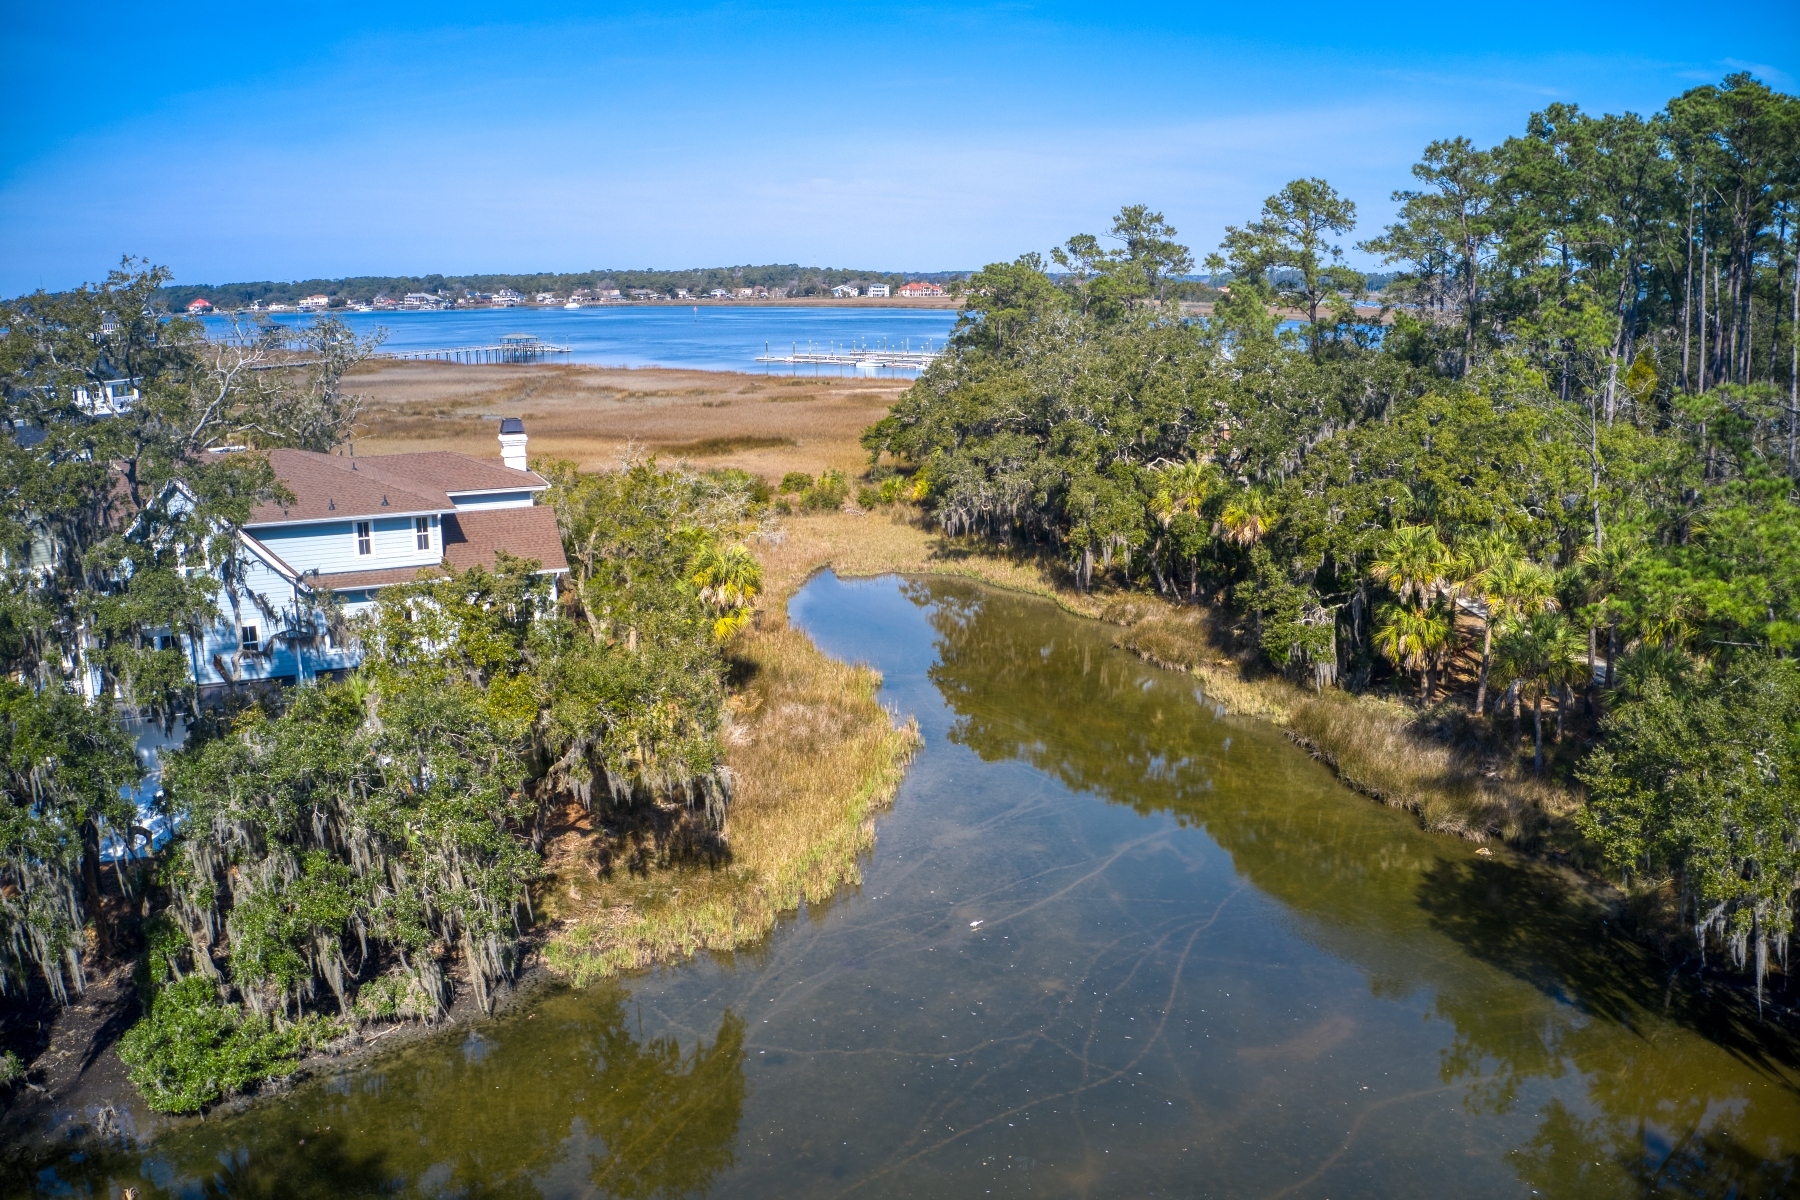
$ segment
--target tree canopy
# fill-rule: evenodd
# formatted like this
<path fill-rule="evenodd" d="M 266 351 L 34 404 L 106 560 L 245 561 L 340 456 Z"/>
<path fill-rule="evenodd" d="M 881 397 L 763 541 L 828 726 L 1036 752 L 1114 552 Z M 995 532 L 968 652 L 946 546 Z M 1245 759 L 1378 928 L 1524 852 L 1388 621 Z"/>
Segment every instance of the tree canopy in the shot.
<path fill-rule="evenodd" d="M 1190 257 L 1145 205 L 1121 211 L 1114 232 L 1155 222 L 1154 250 L 1108 249 L 1081 234 L 1053 252 L 1057 277 L 1035 253 L 976 272 L 950 349 L 863 438 L 870 455 L 912 468 L 927 506 L 944 530 L 1038 547 L 1063 559 L 1083 588 L 1099 573 L 1182 600 L 1217 600 L 1243 622 L 1271 665 L 1322 686 L 1381 687 L 1391 673 L 1416 678 L 1420 703 L 1435 703 L 1450 662 L 1466 651 L 1478 661 L 1471 710 L 1531 707 L 1535 769 L 1544 770 L 1546 709 L 1559 739 L 1568 707 L 1636 671 L 1688 670 L 1698 680 L 1732 679 L 1739 660 L 1787 659 L 1800 649 L 1800 266 L 1800 103 L 1742 74 L 1680 95 L 1654 116 L 1592 116 L 1565 104 L 1531 115 L 1522 134 L 1488 149 L 1454 137 L 1427 146 L 1393 224 L 1360 246 L 1398 267 L 1382 322 L 1356 316 L 1361 278 L 1343 270 L 1337 239 L 1352 234 L 1356 210 L 1323 179 L 1295 179 L 1226 236 L 1208 266 L 1230 273 L 1229 293 L 1203 318 L 1161 301 L 1134 252 L 1172 263 Z M 1651 773 L 1646 724 L 1702 718 L 1645 694 L 1603 726 L 1603 743 Z M 1784 941 L 1799 880 L 1787 864 L 1773 876 L 1787 920 L 1731 899 L 1705 926 L 1737 937 L 1737 915 Z M 1648 871 L 1690 872 L 1702 842 L 1698 840 L 1619 852 Z M 1594 787 L 1595 831 L 1645 795 Z M 1754 808 L 1759 838 L 1789 846 L 1796 833 L 1775 805 Z M 1789 674 L 1763 672 L 1767 690 L 1793 689 Z M 1305 319 L 1282 328 L 1276 306 L 1299 308 Z"/>

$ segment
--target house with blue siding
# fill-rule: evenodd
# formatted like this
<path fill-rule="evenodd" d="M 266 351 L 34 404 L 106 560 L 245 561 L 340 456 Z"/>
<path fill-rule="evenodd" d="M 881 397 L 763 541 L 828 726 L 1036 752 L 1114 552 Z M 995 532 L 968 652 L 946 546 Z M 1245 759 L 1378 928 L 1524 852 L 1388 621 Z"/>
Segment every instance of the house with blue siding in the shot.
<path fill-rule="evenodd" d="M 359 654 L 341 635 L 342 618 L 368 610 L 384 588 L 411 582 L 445 569 L 494 568 L 498 552 L 537 561 L 553 581 L 568 571 L 553 511 L 535 502 L 550 484 L 526 467 L 526 434 L 518 417 L 502 421 L 498 462 L 445 451 L 355 457 L 284 449 L 269 452 L 269 461 L 290 498 L 261 505 L 239 532 L 238 561 L 220 578 L 219 618 L 201 639 L 184 639 L 192 671 L 204 694 L 241 683 L 307 680 L 357 665 Z"/>

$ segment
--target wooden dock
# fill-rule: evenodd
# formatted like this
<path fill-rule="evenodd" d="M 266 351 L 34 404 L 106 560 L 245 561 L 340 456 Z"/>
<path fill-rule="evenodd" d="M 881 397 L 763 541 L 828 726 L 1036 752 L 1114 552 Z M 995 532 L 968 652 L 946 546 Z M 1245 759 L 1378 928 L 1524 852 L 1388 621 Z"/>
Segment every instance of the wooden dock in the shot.
<path fill-rule="evenodd" d="M 787 356 L 772 353 L 765 344 L 765 354 L 756 358 L 759 363 L 793 366 L 820 366 L 847 367 L 862 375 L 872 375 L 883 369 L 922 371 L 942 356 L 943 350 L 928 343 L 924 349 L 912 349 L 909 343 L 899 346 L 844 346 L 832 345 L 830 349 L 821 349 L 809 344 L 808 351 L 800 351 L 796 342 Z"/>
<path fill-rule="evenodd" d="M 378 355 L 382 358 L 396 360 L 427 360 L 474 364 L 499 363 L 527 363 L 547 361 L 554 355 L 572 355 L 572 347 L 550 344 L 533 335 L 503 335 L 496 344 L 415 350 L 385 351 Z"/>

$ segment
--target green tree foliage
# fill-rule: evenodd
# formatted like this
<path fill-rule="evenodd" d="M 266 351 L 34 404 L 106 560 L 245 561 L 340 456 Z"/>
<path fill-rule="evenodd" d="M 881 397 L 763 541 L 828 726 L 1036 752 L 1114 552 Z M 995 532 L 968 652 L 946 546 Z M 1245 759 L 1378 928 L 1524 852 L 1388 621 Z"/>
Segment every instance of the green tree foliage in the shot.
<path fill-rule="evenodd" d="M 154 1110 L 171 1113 L 193 1113 L 268 1076 L 291 1073 L 315 1028 L 304 1024 L 278 1029 L 265 1018 L 244 1014 L 219 1002 L 211 983 L 196 975 L 158 990 L 151 1001 L 148 1017 L 126 1033 L 119 1043 L 119 1056 L 127 1064 L 129 1076 Z"/>
<path fill-rule="evenodd" d="M 1709 673 L 1649 671 L 1628 686 L 1626 699 L 1606 718 L 1607 744 L 1586 763 L 1581 775 L 1591 790 L 1591 802 L 1579 819 L 1617 870 L 1654 879 L 1674 875 L 1702 952 L 1709 934 L 1720 937 L 1740 969 L 1752 958 L 1759 998 L 1772 951 L 1786 969 L 1796 891 L 1800 889 L 1800 675 L 1793 660 L 1755 653 Z"/>
<path fill-rule="evenodd" d="M 7 763 L 0 794 L 0 980 L 12 988 L 39 974 L 59 999 L 81 987 L 80 928 L 92 920 L 102 955 L 112 949 L 112 930 L 100 904 L 99 849 L 108 838 L 136 844 L 132 805 L 119 794 L 142 774 L 118 721 L 133 716 L 168 722 L 195 711 L 190 665 L 183 648 L 216 619 L 220 579 L 235 587 L 239 562 L 235 531 L 259 501 L 279 494 L 265 459 L 256 453 L 217 453 L 224 446 L 305 445 L 323 449 L 343 436 L 356 411 L 341 378 L 372 346 L 329 321 L 306 333 L 311 355 L 294 366 L 289 348 L 258 332 L 222 344 L 204 339 L 199 325 L 159 309 L 157 298 L 168 272 L 128 259 L 102 283 L 59 295 L 37 293 L 0 305 L 0 392 L 6 435 L 0 442 L 0 663 L 9 682 L 3 700 Z"/>
<path fill-rule="evenodd" d="M 1355 205 L 1320 178 L 1294 180 L 1265 201 L 1259 219 L 1242 227 L 1228 227 L 1221 249 L 1223 255 L 1209 258 L 1209 268 L 1230 270 L 1234 292 L 1241 289 L 1308 312 L 1308 342 L 1316 356 L 1321 346 L 1324 327 L 1320 317 L 1320 307 L 1346 289 L 1360 287 L 1362 275 L 1342 263 L 1342 248 L 1329 243 L 1328 237 L 1349 232 L 1355 226 Z M 1337 322 L 1342 322 L 1344 307 L 1340 304 Z"/>
<path fill-rule="evenodd" d="M 724 693 L 720 642 L 745 622 L 761 586 L 760 571 L 739 540 L 754 528 L 755 483 L 740 472 L 695 476 L 636 460 L 609 474 L 583 476 L 567 463 L 545 467 L 573 570 L 558 599 L 534 562 L 502 558 L 493 572 L 475 569 L 384 590 L 374 611 L 351 624 L 365 661 L 351 676 L 267 697 L 200 730 L 165 766 L 165 786 L 180 833 L 164 872 L 172 902 L 153 930 L 146 974 L 156 999 L 130 1045 L 141 1083 L 156 1104 L 192 1107 L 291 1066 L 293 1050 L 259 1051 L 321 1015 L 348 1020 L 441 1013 L 450 1001 L 450 979 L 465 978 L 482 1007 L 515 971 L 547 811 L 573 797 L 621 817 L 640 804 L 675 802 L 720 823 L 730 791 L 719 742 Z"/>
<path fill-rule="evenodd" d="M 867 450 L 915 466 L 924 504 L 946 531 L 1033 545 L 1062 557 L 1080 587 L 1109 572 L 1116 584 L 1229 604 L 1272 665 L 1324 684 L 1379 685 L 1391 670 L 1414 676 L 1428 702 L 1464 650 L 1479 654 L 1471 705 L 1480 716 L 1498 686 L 1517 725 L 1529 706 L 1533 765 L 1546 771 L 1547 717 L 1557 742 L 1579 696 L 1602 708 L 1628 657 L 1712 679 L 1742 656 L 1800 651 L 1800 255 L 1800 103 L 1741 75 L 1679 96 L 1654 117 L 1588 115 L 1565 105 L 1532 115 L 1522 135 L 1487 150 L 1455 137 L 1428 146 L 1394 224 L 1363 246 L 1405 269 L 1392 286 L 1391 326 L 1359 326 L 1332 238 L 1350 233 L 1355 211 L 1322 180 L 1295 180 L 1228 236 L 1211 266 L 1233 270 L 1231 294 L 1202 319 L 1118 285 L 1128 254 L 1081 234 L 1054 252 L 1059 278 L 1034 254 L 976 273 L 949 350 L 863 438 Z M 1299 336 L 1277 331 L 1274 305 L 1301 306 L 1309 318 Z M 1117 228 L 1148 218 L 1128 208 Z"/>

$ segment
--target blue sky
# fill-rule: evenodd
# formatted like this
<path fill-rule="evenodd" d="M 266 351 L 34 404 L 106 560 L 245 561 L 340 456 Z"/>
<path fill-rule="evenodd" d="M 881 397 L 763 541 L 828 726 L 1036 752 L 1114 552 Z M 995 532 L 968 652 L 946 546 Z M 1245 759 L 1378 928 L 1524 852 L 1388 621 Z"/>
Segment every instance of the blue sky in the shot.
<path fill-rule="evenodd" d="M 2 1 L 0 59 L 10 86 L 0 119 L 0 295 L 99 278 L 124 252 L 147 256 L 192 282 L 368 274 L 687 266 L 776 261 L 920 271 L 972 267 L 1102 228 L 1122 203 L 1151 203 L 1201 255 L 1288 178 L 1319 174 L 1359 203 L 1359 237 L 1377 232 L 1424 143 L 1458 133 L 1488 144 L 1520 130 L 1529 111 L 1560 99 L 1597 111 L 1653 111 L 1678 91 L 1744 69 L 1789 92 L 1800 78 L 1800 4 L 1719 0 L 1707 5 L 1543 3 L 1284 7 L 1251 4 L 963 5 L 384 4 L 162 5 Z"/>

